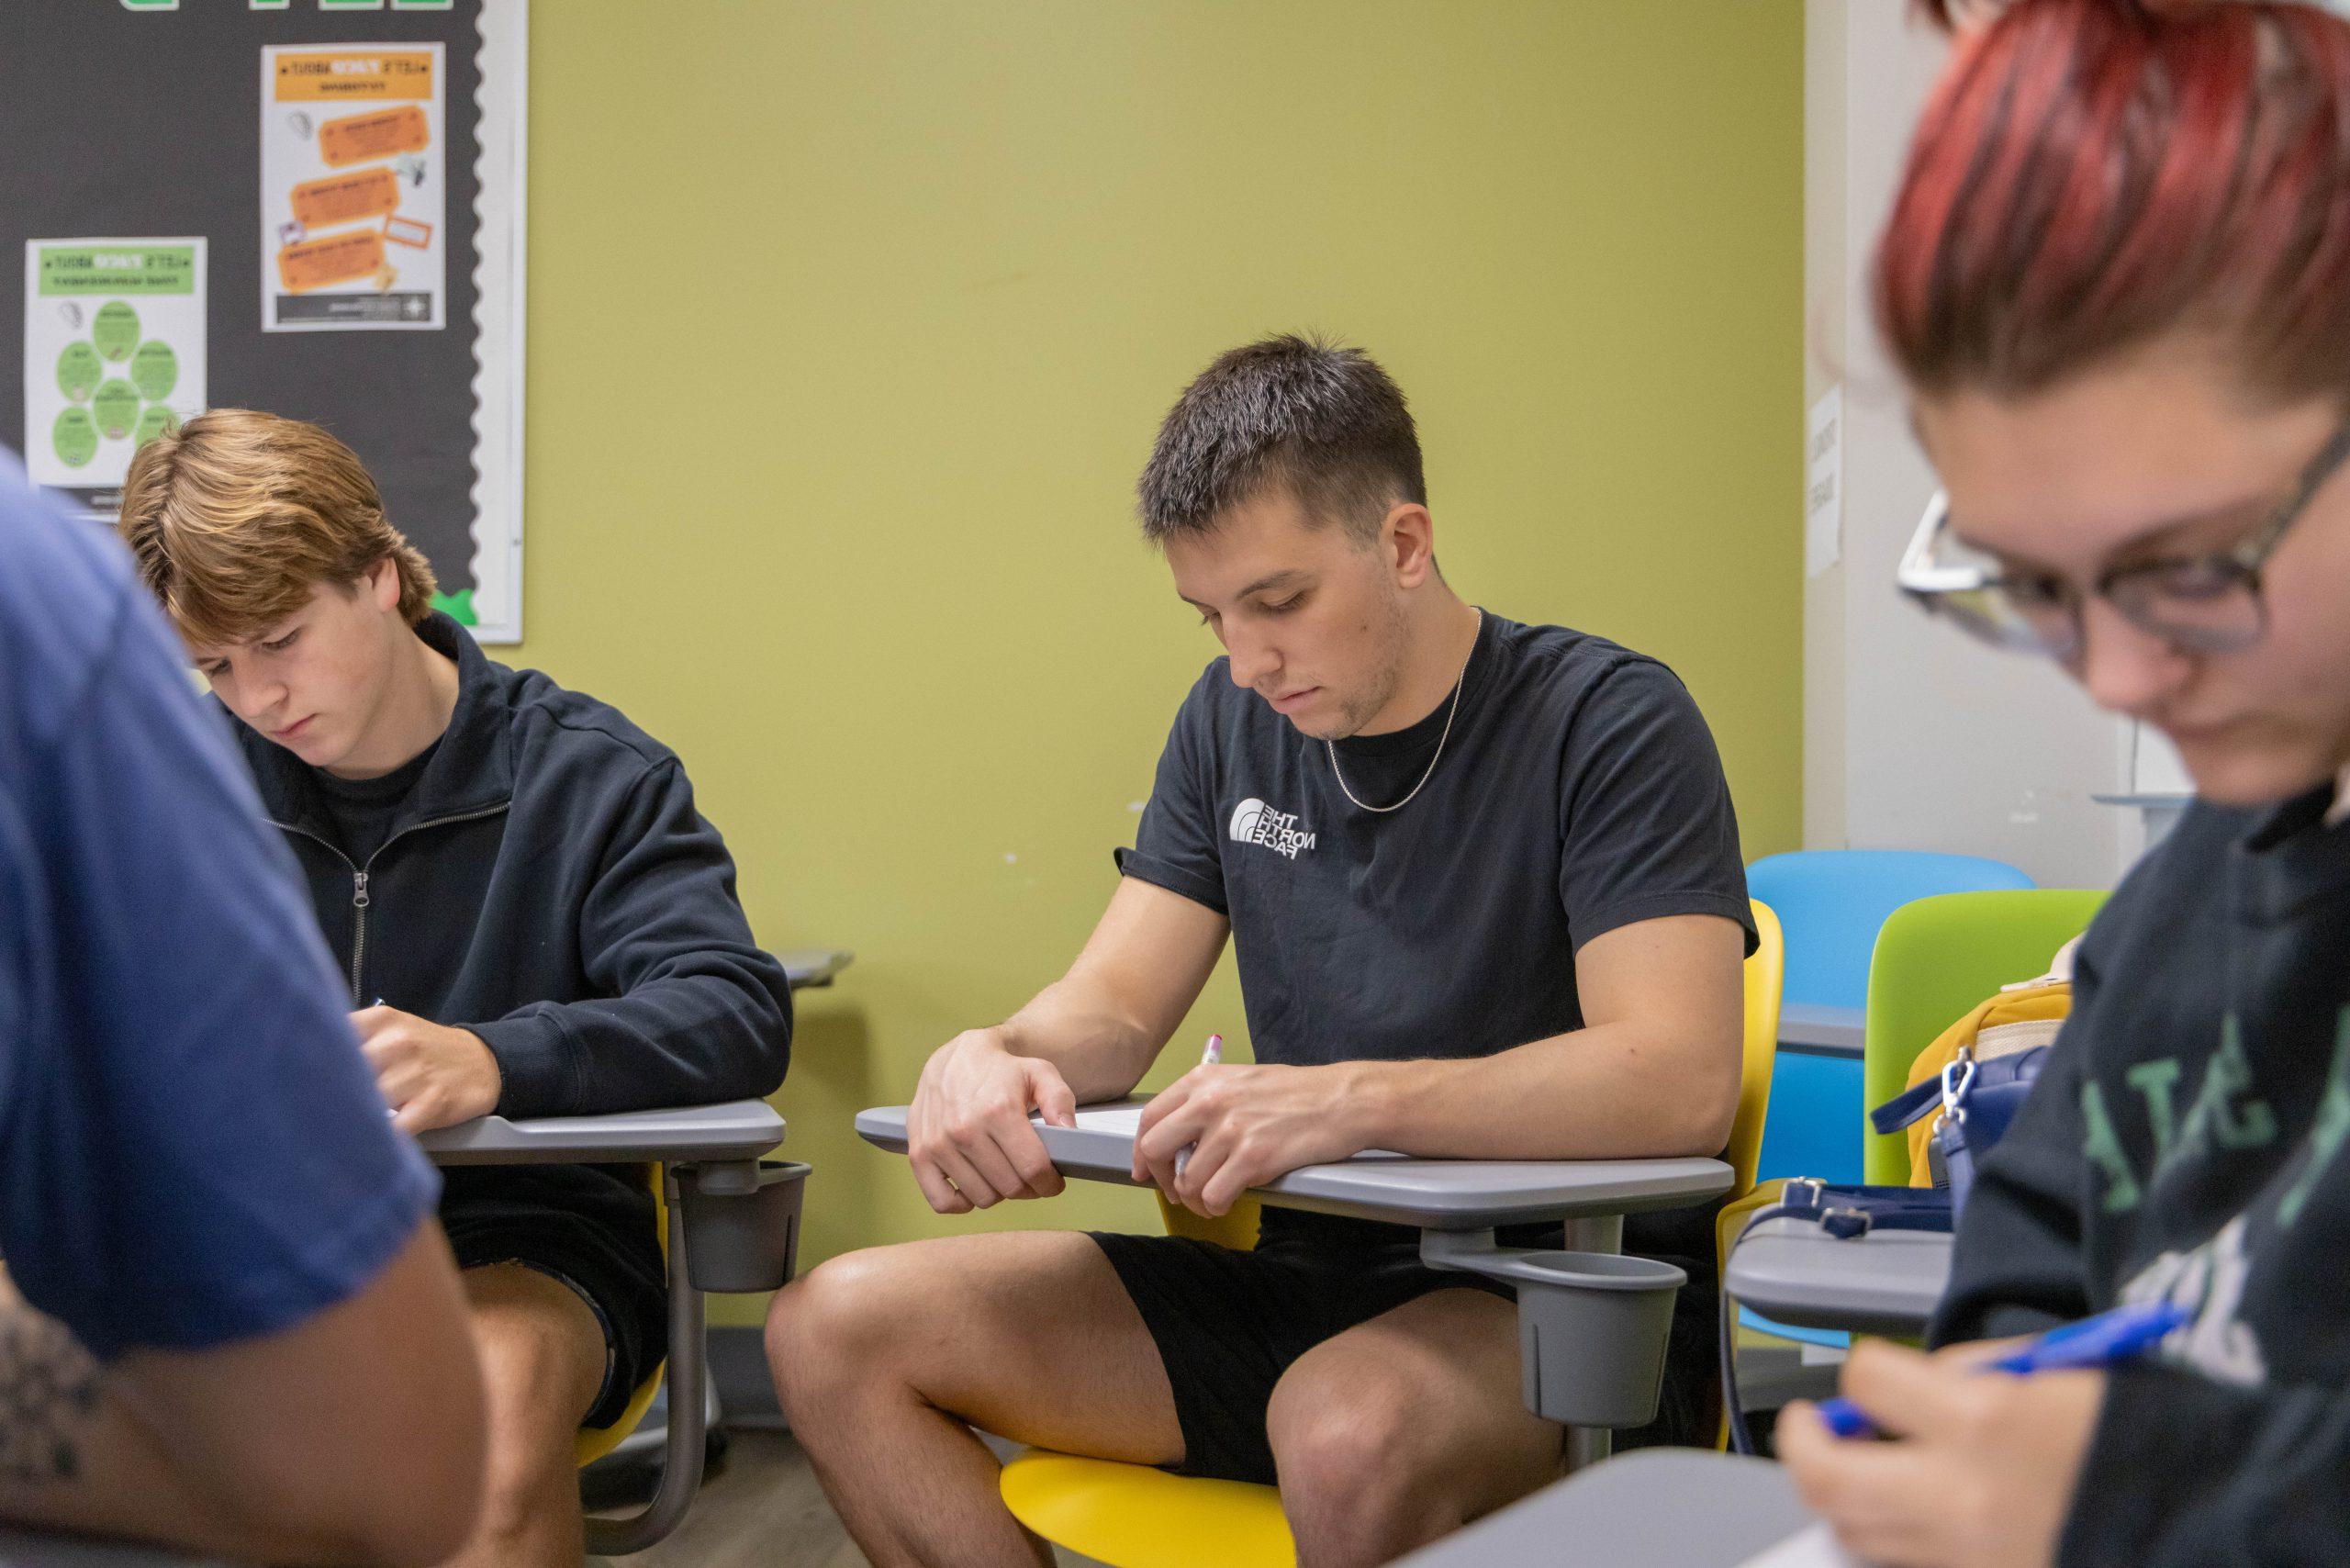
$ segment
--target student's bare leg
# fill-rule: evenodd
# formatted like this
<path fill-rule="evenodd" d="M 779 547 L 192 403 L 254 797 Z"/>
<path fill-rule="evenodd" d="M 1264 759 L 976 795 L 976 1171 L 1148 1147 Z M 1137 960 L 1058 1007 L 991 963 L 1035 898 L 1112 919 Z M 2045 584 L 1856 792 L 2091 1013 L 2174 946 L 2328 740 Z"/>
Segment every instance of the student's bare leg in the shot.
<path fill-rule="evenodd" d="M 1104 1458 L 1156 1464 L 1181 1459 L 1183 1443 L 1158 1348 L 1104 1254 L 1091 1238 L 1077 1233 L 995 1233 L 924 1241 L 847 1255 L 822 1265 L 778 1296 L 767 1325 L 767 1352 L 783 1407 L 850 1533 L 877 1568 L 1029 1567 L 1053 1559 L 1006 1511 L 998 1494 L 999 1466 L 968 1426 L 1028 1444 Z"/>
<path fill-rule="evenodd" d="M 1533 1416 L 1523 1405 L 1515 1304 L 1480 1291 L 1453 1288 L 1418 1298 L 1320 1344 L 1292 1364 L 1276 1386 L 1268 1413 L 1269 1437 L 1302 1568 L 1345 1568 L 1387 1562 L 1539 1487 L 1559 1474 L 1563 1428 Z"/>
<path fill-rule="evenodd" d="M 567 1285 L 517 1263 L 469 1269 L 463 1275 L 487 1392 L 487 1460 L 483 1509 L 474 1535 L 448 1568 L 578 1568 L 584 1561 L 584 1530 L 575 1457 L 575 1435 L 602 1386 L 608 1354 L 604 1333 L 592 1310 Z"/>

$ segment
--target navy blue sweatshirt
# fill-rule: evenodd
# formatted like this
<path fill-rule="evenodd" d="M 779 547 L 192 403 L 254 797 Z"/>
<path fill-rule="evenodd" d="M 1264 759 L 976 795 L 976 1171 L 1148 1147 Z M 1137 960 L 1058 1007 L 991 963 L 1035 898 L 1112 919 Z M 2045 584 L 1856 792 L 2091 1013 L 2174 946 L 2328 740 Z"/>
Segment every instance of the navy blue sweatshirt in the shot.
<path fill-rule="evenodd" d="M 1937 1342 L 2026 1333 L 2128 1301 L 2176 1300 L 2197 1314 L 2156 1361 L 2115 1372 L 2076 1490 L 2058 1559 L 2066 1568 L 2336 1565 L 2350 1562 L 2350 823 L 2325 824 L 2331 786 L 2281 807 L 2243 812 L 2198 804 L 2130 878 L 2095 923 L 2076 959 L 2074 1008 L 2031 1099 L 1986 1163 L 1959 1231 L 1952 1284 L 1932 1330 Z"/>
<path fill-rule="evenodd" d="M 477 1034 L 490 1047 L 504 1080 L 498 1112 L 513 1118 L 593 1114 L 764 1096 L 780 1085 L 788 1064 L 792 1014 L 784 969 L 755 943 L 735 893 L 733 866 L 716 830 L 699 814 L 678 758 L 607 704 L 488 660 L 455 622 L 435 613 L 417 628 L 424 641 L 457 661 L 461 688 L 450 724 L 372 857 L 359 865 L 347 857 L 310 767 L 244 724 L 235 726 L 267 810 L 297 854 L 330 947 L 345 966 L 354 1007 L 375 1002 Z"/>

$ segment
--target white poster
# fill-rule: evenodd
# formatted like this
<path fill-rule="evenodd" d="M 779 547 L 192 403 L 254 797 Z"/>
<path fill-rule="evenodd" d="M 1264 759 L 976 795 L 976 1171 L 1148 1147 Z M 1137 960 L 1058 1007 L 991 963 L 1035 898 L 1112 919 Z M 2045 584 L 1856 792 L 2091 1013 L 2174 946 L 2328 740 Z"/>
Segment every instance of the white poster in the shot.
<path fill-rule="evenodd" d="M 1807 424 L 1806 532 L 1806 574 L 1816 577 L 1835 566 L 1841 557 L 1841 451 L 1842 418 L 1841 384 L 1812 405 Z"/>
<path fill-rule="evenodd" d="M 198 238 L 27 241 L 23 450 L 31 478 L 40 485 L 81 490 L 118 488 L 137 446 L 207 407 L 207 241 Z"/>
<path fill-rule="evenodd" d="M 262 313 L 265 331 L 441 329 L 446 323 L 444 66 L 442 44 L 270 47 L 262 50 L 261 147 Z"/>

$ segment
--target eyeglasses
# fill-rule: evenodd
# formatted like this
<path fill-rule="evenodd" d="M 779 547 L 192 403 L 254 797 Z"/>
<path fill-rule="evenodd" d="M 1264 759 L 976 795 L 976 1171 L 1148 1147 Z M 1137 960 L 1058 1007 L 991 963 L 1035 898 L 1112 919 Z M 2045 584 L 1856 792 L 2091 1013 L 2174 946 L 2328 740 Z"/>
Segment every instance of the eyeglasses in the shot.
<path fill-rule="evenodd" d="M 2237 650 L 2257 641 L 2267 630 L 2261 576 L 2266 564 L 2320 488 L 2350 456 L 2350 425 L 2344 426 L 2304 469 L 2291 494 L 2246 539 L 2224 552 L 2153 559 L 2108 569 L 2096 579 L 2092 590 L 2135 627 L 2179 650 L 2215 653 Z M 1947 616 L 1964 630 L 1992 644 L 2071 660 L 2084 645 L 2084 596 L 2069 579 L 2053 573 L 2009 570 L 1989 561 L 1957 559 L 1964 548 L 1951 533 L 1947 494 L 1938 491 L 1929 504 L 1896 575 L 1900 590 L 1930 611 Z"/>

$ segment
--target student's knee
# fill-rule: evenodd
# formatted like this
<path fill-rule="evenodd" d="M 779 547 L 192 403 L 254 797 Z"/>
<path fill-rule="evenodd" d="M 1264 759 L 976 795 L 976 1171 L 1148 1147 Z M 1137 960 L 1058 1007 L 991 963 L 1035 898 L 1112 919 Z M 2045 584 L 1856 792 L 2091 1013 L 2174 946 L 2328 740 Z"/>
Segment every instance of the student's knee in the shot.
<path fill-rule="evenodd" d="M 576 1508 L 574 1484 L 576 1434 L 601 1386 L 606 1349 L 590 1313 L 584 1327 L 576 1318 L 555 1312 L 477 1314 L 474 1325 L 486 1392 L 487 1438 L 483 1501 L 477 1533 L 490 1540 L 541 1529 L 551 1509 Z"/>
<path fill-rule="evenodd" d="M 890 1375 L 892 1347 L 906 1331 L 906 1309 L 920 1294 L 910 1291 L 905 1268 L 893 1249 L 877 1249 L 835 1257 L 791 1282 L 773 1299 L 766 1323 L 765 1342 L 770 1371 L 787 1415 L 796 1420 L 828 1392 Z"/>
<path fill-rule="evenodd" d="M 1385 1515 L 1423 1510 L 1438 1456 L 1427 1451 L 1424 1434 L 1428 1412 L 1396 1383 L 1372 1383 L 1347 1388 L 1279 1386 L 1268 1412 L 1268 1433 L 1285 1506 L 1295 1517 L 1315 1517 L 1333 1505 L 1353 1514 Z"/>
<path fill-rule="evenodd" d="M 610 1351 L 598 1315 L 568 1285 L 532 1271 L 504 1266 L 468 1271 L 464 1279 L 472 1310 L 471 1326 L 493 1422 L 533 1422 L 548 1431 L 574 1430 L 588 1413 L 604 1380 Z"/>

